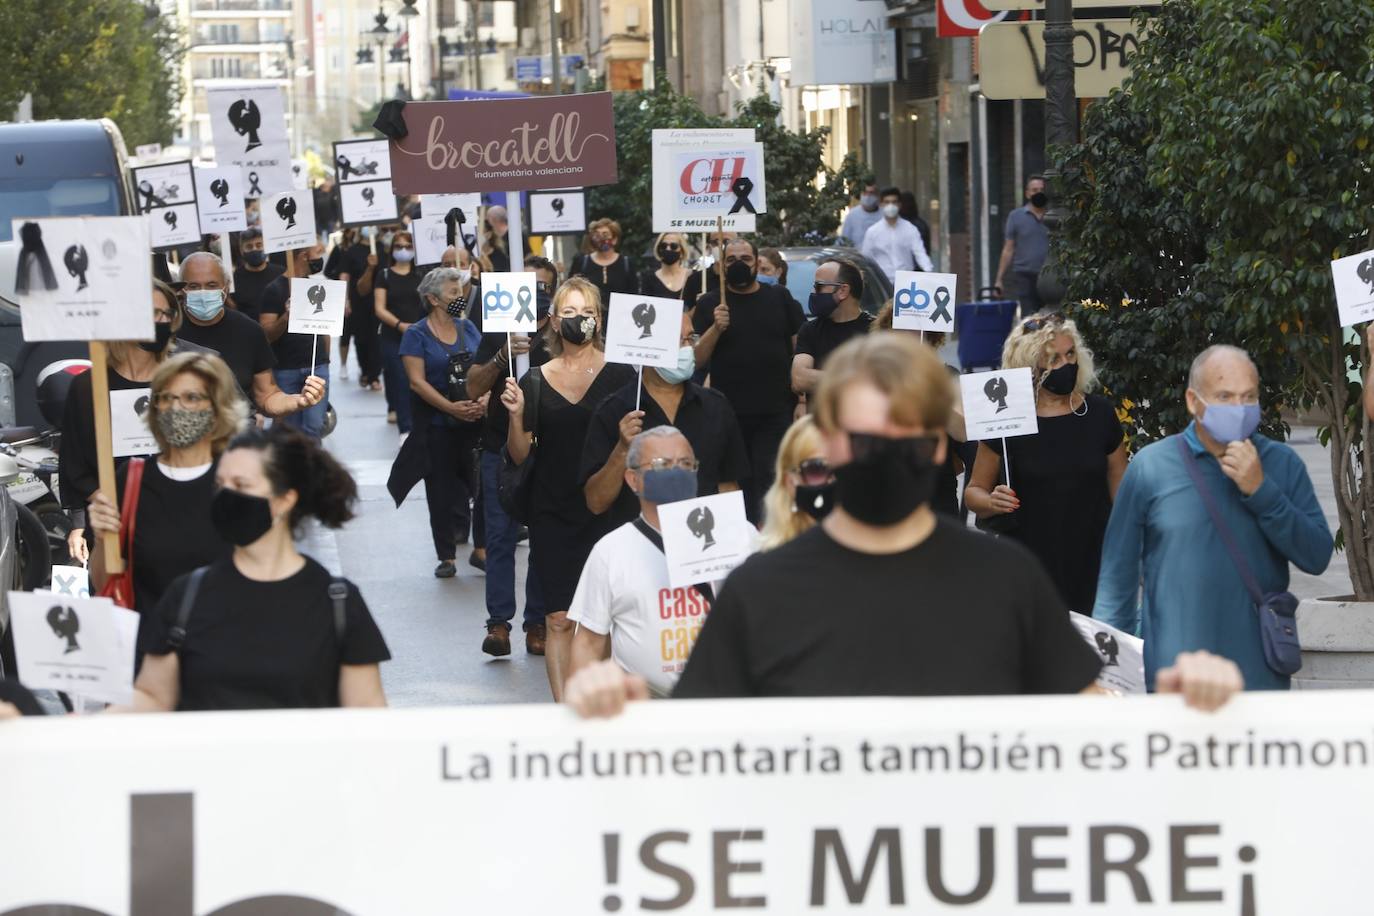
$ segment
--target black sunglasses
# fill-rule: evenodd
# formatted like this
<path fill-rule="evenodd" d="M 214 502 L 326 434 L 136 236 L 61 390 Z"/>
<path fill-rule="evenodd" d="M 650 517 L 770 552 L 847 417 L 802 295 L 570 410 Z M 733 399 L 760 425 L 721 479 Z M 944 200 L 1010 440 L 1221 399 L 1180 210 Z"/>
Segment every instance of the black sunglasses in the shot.
<path fill-rule="evenodd" d="M 1024 331 L 1033 332 L 1037 331 L 1052 324 L 1062 324 L 1065 320 L 1064 316 L 1058 313 L 1053 313 L 1045 316 L 1038 316 L 1030 318 L 1023 322 L 1022 327 Z"/>
<path fill-rule="evenodd" d="M 659 250 L 680 251 L 681 249 L 681 245 L 677 243 L 664 243 L 659 246 Z"/>
<path fill-rule="evenodd" d="M 833 287 L 838 288 L 839 286 L 846 285 L 842 282 L 831 282 L 817 281 L 813 283 L 813 291 L 817 293 L 821 293 L 825 287 Z"/>
<path fill-rule="evenodd" d="M 826 460 L 822 458 L 812 458 L 804 461 L 792 469 L 799 477 L 804 485 L 811 486 L 819 486 L 830 482 L 833 478 L 833 472 Z"/>

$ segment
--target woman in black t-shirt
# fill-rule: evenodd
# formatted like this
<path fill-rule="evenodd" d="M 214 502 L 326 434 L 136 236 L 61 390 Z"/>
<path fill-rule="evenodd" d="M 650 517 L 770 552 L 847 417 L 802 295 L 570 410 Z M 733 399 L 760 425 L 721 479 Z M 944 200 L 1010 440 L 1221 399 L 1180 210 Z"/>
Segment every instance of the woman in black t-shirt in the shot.
<path fill-rule="evenodd" d="M 656 270 L 646 271 L 640 281 L 641 292 L 645 295 L 664 298 L 683 298 L 686 285 L 691 273 L 686 264 L 687 244 L 684 236 L 675 232 L 665 232 L 659 236 L 655 246 L 655 253 L 660 265 Z"/>
<path fill-rule="evenodd" d="M 570 277 L 579 276 L 585 278 L 596 287 L 600 295 L 603 310 L 609 314 L 610 297 L 612 293 L 639 293 L 640 287 L 629 257 L 617 251 L 622 235 L 620 226 L 614 219 L 602 218 L 591 223 L 588 229 L 584 252 L 573 261 L 569 273 Z"/>
<path fill-rule="evenodd" d="M 400 434 L 409 433 L 412 425 L 410 390 L 400 355 L 400 343 L 405 330 L 424 317 L 427 311 L 418 293 L 419 274 L 414 269 L 415 248 L 412 234 L 407 231 L 398 231 L 393 237 L 390 255 L 391 265 L 380 272 L 374 283 L 374 310 L 379 323 L 384 387 L 388 410 L 387 421 L 397 424 Z"/>
<path fill-rule="evenodd" d="M 358 491 L 349 473 L 316 442 L 287 427 L 275 426 L 267 432 L 251 428 L 231 441 L 216 470 L 217 488 L 208 514 L 217 533 L 235 546 L 231 555 L 174 582 L 154 612 L 142 615 L 138 646 L 147 655 L 135 685 L 135 711 L 264 709 L 386 705 L 378 665 L 390 657 L 387 647 L 357 588 L 297 551 L 292 533 L 309 517 L 335 529 L 350 519 Z"/>

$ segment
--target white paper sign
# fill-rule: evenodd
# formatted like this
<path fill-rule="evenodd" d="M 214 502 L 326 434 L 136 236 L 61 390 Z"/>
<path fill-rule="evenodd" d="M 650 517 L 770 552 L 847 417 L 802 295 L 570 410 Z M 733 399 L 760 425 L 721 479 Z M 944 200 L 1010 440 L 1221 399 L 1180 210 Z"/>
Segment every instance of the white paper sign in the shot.
<path fill-rule="evenodd" d="M 151 388 L 110 390 L 110 399 L 113 451 L 114 457 L 145 456 L 158 453 L 159 447 L 148 427 L 146 420 L 151 394 Z"/>
<path fill-rule="evenodd" d="M 759 142 L 722 147 L 674 150 L 669 160 L 670 170 L 664 179 L 656 175 L 655 188 L 659 180 L 667 181 L 672 216 L 690 224 L 699 219 L 713 224 L 717 217 L 734 216 L 740 220 L 753 221 L 750 205 L 755 213 L 766 213 L 763 146 Z"/>
<path fill-rule="evenodd" d="M 742 491 L 733 491 L 658 506 L 658 511 L 666 558 L 668 563 L 670 588 L 683 588 L 699 583 L 720 581 L 755 551 L 757 531 L 747 520 Z"/>
<path fill-rule="evenodd" d="M 206 234 L 217 234 L 244 231 L 247 227 L 244 205 L 245 191 L 242 170 L 232 166 L 195 168 L 196 196 L 202 231 Z"/>
<path fill-rule="evenodd" d="M 997 370 L 960 375 L 961 391 L 968 441 L 1003 438 L 1036 434 L 1038 429 L 1031 369 L 1024 368 Z"/>
<path fill-rule="evenodd" d="M 342 334 L 348 285 L 346 281 L 325 279 L 322 275 L 305 278 L 290 278 L 290 305 L 288 333 L 336 335 Z"/>
<path fill-rule="evenodd" d="M 152 143 L 139 145 L 135 147 L 135 154 L 140 160 L 149 159 L 155 159 L 161 155 L 162 148 L 160 143 Z"/>
<path fill-rule="evenodd" d="M 419 195 L 422 217 L 418 220 L 412 220 L 411 229 L 416 232 L 417 252 L 417 261 L 422 264 L 439 262 L 443 249 L 447 247 L 447 227 L 444 220 L 449 211 L 455 208 L 461 210 L 464 220 L 458 228 L 464 238 L 458 243 L 480 257 L 483 251 L 481 231 L 483 215 L 480 193 L 443 194 Z M 425 253 L 421 252 L 417 226 L 422 226 L 429 237 L 425 244 L 429 246 Z M 436 256 L 432 250 L 435 244 L 441 245 Z M 434 260 L 419 260 L 427 254 Z"/>
<path fill-rule="evenodd" d="M 547 192 L 530 192 L 529 198 L 531 233 L 536 235 L 574 234 L 584 232 L 587 226 L 585 192 L 581 189 L 569 189 Z"/>
<path fill-rule="evenodd" d="M 309 248 L 316 244 L 315 214 L 311 195 L 305 192 L 289 191 L 263 199 L 261 209 L 261 219 L 264 247 L 268 253 L 301 248 Z"/>
<path fill-rule="evenodd" d="M 953 331 L 957 275 L 898 270 L 896 274 L 894 297 L 893 328 L 897 329 L 948 333 Z"/>
<path fill-rule="evenodd" d="M 1083 614 L 1070 611 L 1071 622 L 1093 649 L 1097 651 L 1103 662 L 1103 668 L 1097 679 L 1097 684 L 1105 689 L 1126 694 L 1142 694 L 1147 693 L 1142 639 Z"/>
<path fill-rule="evenodd" d="M 201 233 L 192 164 L 187 160 L 131 169 L 136 205 L 139 213 L 148 215 L 151 242 L 154 250 L 163 251 L 184 245 L 200 243 Z"/>
<path fill-rule="evenodd" d="M 310 189 L 310 180 L 308 164 L 304 159 L 292 159 L 291 163 L 292 175 L 293 189 L 304 191 Z"/>
<path fill-rule="evenodd" d="M 421 266 L 439 264 L 447 247 L 447 228 L 442 213 L 434 216 L 422 215 L 411 220 L 410 229 L 415 243 L 416 257 L 416 265 Z"/>
<path fill-rule="evenodd" d="M 82 598 L 87 598 L 91 597 L 89 578 L 89 574 L 86 568 L 78 566 L 68 566 L 54 565 L 51 570 L 51 593 L 59 597 Z"/>
<path fill-rule="evenodd" d="M 1347 327 L 1374 319 L 1374 249 L 1335 260 L 1330 263 L 1341 325 Z"/>
<path fill-rule="evenodd" d="M 501 332 L 522 332 L 531 333 L 537 330 L 537 278 L 534 272 L 514 272 L 510 273 L 484 272 L 481 277 L 482 317 L 482 331 Z"/>
<path fill-rule="evenodd" d="M 296 189 L 284 110 L 282 89 L 276 86 L 245 86 L 208 90 L 206 95 L 217 161 L 220 166 L 234 165 L 241 168 L 246 182 L 245 197 L 258 198 Z"/>
<path fill-rule="evenodd" d="M 370 138 L 358 140 L 336 141 L 333 146 L 336 179 L 338 184 L 384 180 L 389 181 L 391 176 L 389 141 L 384 138 Z"/>
<path fill-rule="evenodd" d="M 11 592 L 8 596 L 20 681 L 29 688 L 64 691 L 107 703 L 126 704 L 132 701 L 133 667 L 139 615 L 103 598 L 77 598 L 45 592 Z"/>
<path fill-rule="evenodd" d="M 389 180 L 372 182 L 360 182 L 336 185 L 336 190 L 339 196 L 341 219 L 344 226 L 357 226 L 396 222 L 399 218 L 398 205 Z"/>
<path fill-rule="evenodd" d="M 653 197 L 653 231 L 705 232 L 716 231 L 718 214 L 722 217 L 725 231 L 750 232 L 755 230 L 755 217 L 743 209 L 735 214 L 727 214 L 731 206 L 717 207 L 708 204 L 698 213 L 683 214 L 678 207 L 679 200 L 692 195 L 691 189 L 700 185 L 691 179 L 698 173 L 694 168 L 688 177 L 689 191 L 683 192 L 681 173 L 673 169 L 679 153 L 694 152 L 697 158 L 709 158 L 709 151 L 753 145 L 755 138 L 753 129 L 656 129 L 652 133 Z M 703 162 L 699 167 L 710 178 L 711 166 Z M 727 191 L 730 181 L 724 181 L 724 166 L 720 177 Z M 755 201 L 756 210 L 764 211 Z"/>
<path fill-rule="evenodd" d="M 673 368 L 677 367 L 682 331 L 683 300 L 678 299 L 611 293 L 606 330 L 605 359 L 610 362 Z"/>
<path fill-rule="evenodd" d="M 65 340 L 153 340 L 154 334 L 151 300 L 152 277 L 148 218 L 142 216 L 13 219 L 13 238 L 20 243 L 16 275 L 16 292 L 21 308 L 23 336 L 26 342 Z"/>

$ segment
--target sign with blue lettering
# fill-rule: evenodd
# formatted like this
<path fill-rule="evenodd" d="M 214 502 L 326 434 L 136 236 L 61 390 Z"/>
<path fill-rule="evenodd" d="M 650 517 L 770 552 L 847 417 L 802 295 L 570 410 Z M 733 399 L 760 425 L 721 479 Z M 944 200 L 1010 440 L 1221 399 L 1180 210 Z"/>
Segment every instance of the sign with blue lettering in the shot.
<path fill-rule="evenodd" d="M 948 333 L 953 331 L 953 320 L 957 275 L 912 271 L 897 271 L 894 295 L 893 328 L 897 329 Z"/>
<path fill-rule="evenodd" d="M 536 298 L 537 278 L 533 272 L 504 273 L 494 272 L 483 272 L 481 279 L 481 299 L 483 330 L 493 332 L 533 333 L 537 330 Z"/>

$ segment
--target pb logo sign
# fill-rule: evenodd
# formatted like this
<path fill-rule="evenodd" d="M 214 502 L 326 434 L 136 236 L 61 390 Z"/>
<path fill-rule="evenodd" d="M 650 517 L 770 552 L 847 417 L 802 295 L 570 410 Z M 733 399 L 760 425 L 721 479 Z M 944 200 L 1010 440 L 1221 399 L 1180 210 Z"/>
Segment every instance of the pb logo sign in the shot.
<path fill-rule="evenodd" d="M 893 327 L 898 329 L 947 333 L 952 332 L 954 324 L 953 305 L 955 299 L 957 276 L 953 274 L 941 274 L 916 271 L 897 271 L 894 298 Z"/>

